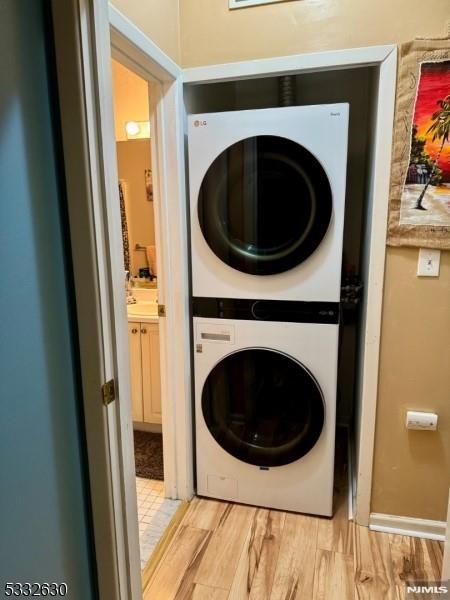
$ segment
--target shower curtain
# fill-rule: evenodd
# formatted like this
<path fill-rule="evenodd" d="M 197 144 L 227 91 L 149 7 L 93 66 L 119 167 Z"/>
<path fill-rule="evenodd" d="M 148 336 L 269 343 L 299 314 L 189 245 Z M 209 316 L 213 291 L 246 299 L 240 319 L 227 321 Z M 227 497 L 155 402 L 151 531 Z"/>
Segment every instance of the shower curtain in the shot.
<path fill-rule="evenodd" d="M 123 247 L 124 269 L 130 273 L 130 258 L 129 243 L 128 230 L 126 210 L 125 203 L 125 196 L 123 183 L 119 181 L 119 196 L 120 202 L 121 224 L 122 231 Z"/>

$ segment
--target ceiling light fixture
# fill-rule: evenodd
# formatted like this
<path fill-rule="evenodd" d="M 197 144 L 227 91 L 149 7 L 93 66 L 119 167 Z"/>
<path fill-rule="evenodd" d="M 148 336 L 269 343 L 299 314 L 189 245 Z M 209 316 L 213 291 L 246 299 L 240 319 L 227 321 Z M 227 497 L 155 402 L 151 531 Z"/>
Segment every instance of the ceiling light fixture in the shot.
<path fill-rule="evenodd" d="M 140 128 L 137 122 L 133 121 L 128 121 L 130 122 L 126 122 L 125 127 L 126 132 L 128 136 L 135 136 L 139 133 L 140 129 Z"/>

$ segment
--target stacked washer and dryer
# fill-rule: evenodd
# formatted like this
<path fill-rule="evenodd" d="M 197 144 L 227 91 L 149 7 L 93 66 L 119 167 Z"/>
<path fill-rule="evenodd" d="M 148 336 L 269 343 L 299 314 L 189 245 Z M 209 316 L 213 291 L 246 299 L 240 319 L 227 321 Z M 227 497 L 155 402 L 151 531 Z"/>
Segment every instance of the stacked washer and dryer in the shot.
<path fill-rule="evenodd" d="M 190 116 L 188 134 L 193 306 L 197 491 L 199 495 L 266 507 L 328 516 L 332 515 L 339 322 L 339 311 L 348 133 L 348 104 L 337 104 L 212 113 Z"/>

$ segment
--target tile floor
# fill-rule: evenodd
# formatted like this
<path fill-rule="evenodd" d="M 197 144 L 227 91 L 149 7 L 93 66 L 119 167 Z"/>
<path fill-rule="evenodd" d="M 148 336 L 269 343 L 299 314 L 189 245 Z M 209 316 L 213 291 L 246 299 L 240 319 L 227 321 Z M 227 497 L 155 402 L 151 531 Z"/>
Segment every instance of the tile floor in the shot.
<path fill-rule="evenodd" d="M 138 512 L 139 530 L 141 569 L 144 568 L 158 542 L 176 511 L 181 501 L 164 498 L 164 483 L 160 481 L 136 477 Z"/>

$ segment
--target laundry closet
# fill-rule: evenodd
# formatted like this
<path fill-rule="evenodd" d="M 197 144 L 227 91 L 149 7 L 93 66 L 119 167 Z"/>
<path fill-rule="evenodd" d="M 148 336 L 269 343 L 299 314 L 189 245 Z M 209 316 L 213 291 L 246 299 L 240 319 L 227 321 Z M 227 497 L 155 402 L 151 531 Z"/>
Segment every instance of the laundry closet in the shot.
<path fill-rule="evenodd" d="M 378 67 L 360 67 L 215 82 L 185 83 L 184 90 L 188 139 L 191 249 L 197 493 L 201 495 L 275 508 L 331 516 L 332 508 L 335 427 L 347 427 L 350 446 L 349 460 L 351 479 L 356 471 L 354 445 L 358 443 L 362 397 L 361 385 L 372 207 L 370 193 L 378 77 Z"/>

